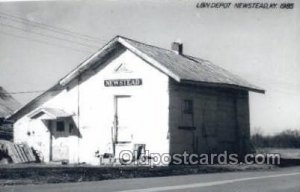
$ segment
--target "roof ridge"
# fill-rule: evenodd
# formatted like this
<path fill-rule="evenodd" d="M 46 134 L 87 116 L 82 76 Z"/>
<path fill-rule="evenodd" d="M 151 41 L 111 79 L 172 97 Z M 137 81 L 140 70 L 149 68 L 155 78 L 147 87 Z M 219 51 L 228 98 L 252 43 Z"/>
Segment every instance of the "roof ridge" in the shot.
<path fill-rule="evenodd" d="M 150 44 L 146 43 L 136 40 L 122 36 L 118 35 L 117 37 L 123 38 L 123 39 L 135 42 L 136 43 L 137 43 L 151 47 L 152 47 L 163 50 L 174 53 L 175 55 L 174 51 L 173 51 L 169 49 L 160 47 Z"/>
<path fill-rule="evenodd" d="M 202 63 L 200 63 L 199 60 L 204 61 L 202 62 L 206 62 L 208 61 L 209 63 L 209 60 L 204 59 L 189 55 L 182 53 L 184 54 L 177 54 L 173 51 L 169 49 L 164 48 L 149 44 L 141 42 L 137 40 L 136 40 L 126 37 L 119 35 L 116 36 L 122 38 L 123 38 L 123 39 L 135 42 L 136 43 L 137 43 L 151 47 L 152 47 L 163 50 L 170 52 L 170 53 L 174 53 L 174 55 L 176 55 L 181 56 L 185 58 L 193 61 L 200 64 L 204 64 Z"/>
<path fill-rule="evenodd" d="M 190 60 L 199 64 L 206 64 L 203 62 L 208 62 L 210 61 L 206 60 L 192 56 L 184 54 L 182 54 L 183 57 Z M 200 59 L 201 61 L 202 62 L 199 61 Z"/>

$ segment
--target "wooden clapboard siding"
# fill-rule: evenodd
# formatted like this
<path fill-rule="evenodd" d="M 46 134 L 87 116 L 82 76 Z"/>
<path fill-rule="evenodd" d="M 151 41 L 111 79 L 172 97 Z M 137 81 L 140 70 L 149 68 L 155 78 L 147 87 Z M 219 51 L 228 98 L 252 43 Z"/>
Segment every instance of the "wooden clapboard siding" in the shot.
<path fill-rule="evenodd" d="M 248 92 L 246 91 L 228 89 L 224 88 L 208 87 L 186 84 L 180 84 L 174 81 L 170 80 L 169 88 L 170 92 L 170 110 L 169 114 L 170 130 L 170 148 L 171 153 L 183 153 L 183 146 L 191 141 L 182 142 L 178 142 L 178 138 L 192 133 L 194 152 L 199 153 L 218 153 L 226 151 L 231 152 L 241 153 L 247 150 L 248 145 L 250 125 L 249 124 L 249 115 Z M 180 108 L 183 99 L 189 99 L 193 100 L 194 106 L 194 130 L 187 130 L 183 131 L 178 128 L 180 125 L 181 108 Z"/>

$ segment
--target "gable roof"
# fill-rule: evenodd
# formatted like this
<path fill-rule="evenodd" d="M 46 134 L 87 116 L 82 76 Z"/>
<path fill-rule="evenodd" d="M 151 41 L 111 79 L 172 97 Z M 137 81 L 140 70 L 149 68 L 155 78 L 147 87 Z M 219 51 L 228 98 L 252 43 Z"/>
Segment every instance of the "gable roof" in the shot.
<path fill-rule="evenodd" d="M 151 65 L 167 75 L 171 78 L 180 83 L 199 83 L 208 86 L 218 86 L 227 87 L 235 89 L 240 89 L 262 93 L 264 93 L 264 90 L 249 83 L 236 75 L 233 74 L 222 68 L 217 66 L 206 60 L 182 54 L 178 54 L 171 50 L 161 48 L 143 43 L 120 36 L 116 36 L 103 47 L 78 66 L 64 77 L 55 85 L 51 88 L 30 102 L 10 117 L 11 118 L 17 118 L 29 112 L 46 101 L 54 95 L 58 94 L 60 89 L 62 89 L 70 82 L 83 72 L 95 65 L 100 63 L 108 57 L 116 50 L 124 49 L 124 48 L 129 50 L 139 57 L 147 62 Z"/>
<path fill-rule="evenodd" d="M 2 87 L 0 87 L 0 118 L 4 118 L 12 114 L 21 106 L 19 102 L 18 102 Z"/>
<path fill-rule="evenodd" d="M 121 44 L 128 49 L 146 61 L 178 82 L 184 82 L 188 81 L 204 83 L 209 84 L 216 84 L 225 85 L 229 86 L 233 88 L 243 88 L 255 92 L 264 93 L 264 90 L 256 86 L 249 83 L 245 80 L 239 77 L 220 67 L 213 64 L 209 61 L 183 54 L 178 54 L 173 51 L 142 43 L 134 40 L 119 36 L 117 36 L 101 49 L 80 65 L 60 81 L 60 85 L 65 85 L 73 79 L 80 73 L 88 68 L 93 64 L 95 59 L 103 57 L 103 55 L 108 53 L 113 47 L 117 47 L 117 44 Z"/>
<path fill-rule="evenodd" d="M 30 118 L 34 118 L 38 116 L 40 115 L 38 114 L 46 114 L 50 117 L 45 118 L 48 119 L 56 119 L 65 118 L 73 116 L 73 114 L 68 113 L 61 109 L 53 108 L 41 108 L 37 110 L 28 115 Z"/>

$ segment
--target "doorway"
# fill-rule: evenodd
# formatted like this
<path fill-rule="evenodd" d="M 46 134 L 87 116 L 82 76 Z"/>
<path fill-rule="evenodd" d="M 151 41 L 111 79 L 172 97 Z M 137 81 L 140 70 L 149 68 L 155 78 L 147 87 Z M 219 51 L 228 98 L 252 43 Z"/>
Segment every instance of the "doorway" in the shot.
<path fill-rule="evenodd" d="M 50 161 L 68 161 L 69 157 L 69 149 L 68 142 L 69 130 L 67 126 L 66 127 L 66 122 L 63 120 L 51 120 L 47 122 L 49 122 L 50 134 Z"/>
<path fill-rule="evenodd" d="M 133 137 L 132 126 L 134 114 L 133 116 L 132 99 L 132 97 L 128 95 L 119 95 L 114 97 L 114 124 L 112 133 L 113 143 L 113 149 L 114 155 L 119 155 L 122 150 L 132 150 L 132 141 Z"/>

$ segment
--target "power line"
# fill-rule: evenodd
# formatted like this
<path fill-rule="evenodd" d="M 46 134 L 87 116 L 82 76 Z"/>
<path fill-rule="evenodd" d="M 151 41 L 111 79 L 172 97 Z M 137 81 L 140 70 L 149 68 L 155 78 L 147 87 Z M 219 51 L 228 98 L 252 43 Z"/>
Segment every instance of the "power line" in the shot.
<path fill-rule="evenodd" d="M 95 48 L 95 49 L 98 47 L 93 47 L 90 45 L 77 42 L 62 38 L 53 36 L 51 35 L 47 35 L 42 33 L 31 31 L 26 30 L 22 28 L 11 25 L 6 24 L 2 23 L 0 23 L 0 25 L 15 29 L 20 30 L 22 31 L 31 33 L 46 37 L 56 39 L 58 40 L 67 42 L 76 44 L 90 48 Z"/>
<path fill-rule="evenodd" d="M 35 27 L 41 28 L 42 29 L 47 30 L 58 33 L 66 35 L 71 35 L 71 36 L 79 38 L 90 41 L 101 41 L 106 42 L 106 40 L 102 39 L 101 39 L 84 34 L 76 32 L 61 28 L 56 27 L 46 24 L 34 21 L 29 20 L 24 18 L 6 13 L 2 12 L 0 12 L 0 15 L 7 17 L 5 19 L 25 24 L 29 24 Z"/>
<path fill-rule="evenodd" d="M 22 91 L 10 92 L 0 93 L 0 95 L 3 94 L 3 95 L 8 94 L 24 94 L 37 93 L 46 92 L 44 91 L 50 92 L 54 92 L 64 90 L 63 87 L 62 89 L 58 89 L 46 90 L 38 90 L 26 91 Z M 290 95 L 291 93 L 284 91 L 280 89 L 268 88 L 274 91 L 279 92 L 284 94 L 288 94 Z"/>
<path fill-rule="evenodd" d="M 29 94 L 38 93 L 47 92 L 45 91 L 50 92 L 54 92 L 63 90 L 65 89 L 55 89 L 51 90 L 40 90 L 26 91 L 12 92 L 0 93 L 0 95 L 3 94 L 1 95 L 6 95 L 21 94 Z"/>
<path fill-rule="evenodd" d="M 85 50 L 72 48 L 67 46 L 62 46 L 64 45 L 50 43 L 46 41 L 41 40 L 33 38 L 31 38 L 23 36 L 10 33 L 5 32 L 0 30 L 0 34 L 1 32 L 2 34 L 14 37 L 20 38 L 22 39 L 34 41 L 39 43 L 48 45 L 60 48 L 64 48 L 70 50 L 76 51 L 81 53 L 85 52 L 87 53 L 91 53 L 92 51 Z"/>

